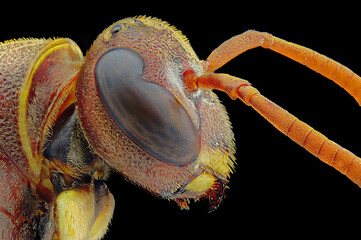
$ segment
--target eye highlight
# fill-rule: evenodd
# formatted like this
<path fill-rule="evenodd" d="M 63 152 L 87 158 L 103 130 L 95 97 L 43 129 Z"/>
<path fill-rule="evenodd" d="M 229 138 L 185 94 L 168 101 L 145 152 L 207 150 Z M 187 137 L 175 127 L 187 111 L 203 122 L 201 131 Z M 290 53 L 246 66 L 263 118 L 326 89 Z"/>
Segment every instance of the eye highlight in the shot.
<path fill-rule="evenodd" d="M 111 50 L 103 55 L 98 62 L 95 69 L 95 76 L 98 90 L 102 101 L 106 109 L 114 121 L 122 131 L 135 143 L 159 160 L 169 164 L 181 167 L 193 162 L 197 159 L 200 149 L 200 142 L 199 135 L 194 125 L 187 112 L 177 99 L 165 88 L 158 84 L 147 82 L 142 79 L 143 69 L 145 65 L 144 61 L 138 53 L 130 49 L 121 48 Z"/>

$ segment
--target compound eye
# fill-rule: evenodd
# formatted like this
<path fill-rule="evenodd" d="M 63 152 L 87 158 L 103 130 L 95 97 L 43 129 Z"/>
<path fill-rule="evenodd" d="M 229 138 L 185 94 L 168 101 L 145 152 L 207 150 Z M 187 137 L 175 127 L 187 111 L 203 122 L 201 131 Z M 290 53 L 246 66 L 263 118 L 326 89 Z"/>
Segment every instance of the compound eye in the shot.
<path fill-rule="evenodd" d="M 126 135 L 139 146 L 161 161 L 178 166 L 184 166 L 196 160 L 200 150 L 200 144 L 199 135 L 187 112 L 177 99 L 165 88 L 157 84 L 144 81 L 142 78 L 143 69 L 145 64 L 141 56 L 136 52 L 130 49 L 122 48 L 109 51 L 102 56 L 96 65 L 95 72 L 96 81 L 98 90 L 103 103 L 112 118 Z"/>

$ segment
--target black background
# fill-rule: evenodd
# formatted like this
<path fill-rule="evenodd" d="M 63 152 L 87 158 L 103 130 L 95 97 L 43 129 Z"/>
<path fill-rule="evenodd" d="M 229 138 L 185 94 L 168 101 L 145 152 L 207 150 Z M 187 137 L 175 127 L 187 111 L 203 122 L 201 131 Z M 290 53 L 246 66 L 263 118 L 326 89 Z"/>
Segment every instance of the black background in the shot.
<path fill-rule="evenodd" d="M 232 101 L 224 93 L 218 93 L 229 113 L 237 142 L 237 171 L 232 175 L 223 204 L 214 213 L 207 213 L 204 202 L 192 203 L 190 211 L 180 210 L 175 203 L 155 197 L 113 174 L 108 184 L 116 200 L 115 214 L 106 239 L 151 237 L 168 238 L 179 236 L 185 239 L 196 237 L 210 239 L 217 236 L 250 238 L 284 236 L 290 238 L 320 234 L 348 233 L 356 230 L 361 220 L 361 190 L 348 179 L 317 159 L 276 130 L 254 111 L 239 101 Z M 271 3 L 250 3 L 231 1 L 208 2 L 204 3 L 177 1 L 170 1 L 161 3 L 136 1 L 128 2 L 98 1 L 80 5 L 70 1 L 41 4 L 9 4 L 0 16 L 1 24 L 0 41 L 22 37 L 69 37 L 79 44 L 84 54 L 98 34 L 109 25 L 122 18 L 138 15 L 147 15 L 160 18 L 174 25 L 188 37 L 193 48 L 201 59 L 207 58 L 211 51 L 224 41 L 249 29 L 266 31 L 278 37 L 309 47 L 338 61 L 360 74 L 361 70 L 361 50 L 359 32 L 360 21 L 357 14 L 358 4 L 351 5 L 343 1 L 328 4 L 300 2 L 279 4 Z M 337 85 L 302 66 L 273 52 L 259 48 L 246 52 L 219 70 L 248 80 L 264 95 L 333 140 L 361 157 L 359 144 L 361 111 L 355 101 Z"/>

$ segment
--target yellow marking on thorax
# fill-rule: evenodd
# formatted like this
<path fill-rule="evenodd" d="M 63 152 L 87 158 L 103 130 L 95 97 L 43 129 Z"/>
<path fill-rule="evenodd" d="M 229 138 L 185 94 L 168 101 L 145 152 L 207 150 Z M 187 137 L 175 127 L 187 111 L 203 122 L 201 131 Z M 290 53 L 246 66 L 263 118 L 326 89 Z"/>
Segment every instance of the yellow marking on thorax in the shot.
<path fill-rule="evenodd" d="M 19 103 L 18 118 L 19 134 L 23 149 L 25 155 L 28 160 L 28 162 L 30 169 L 33 174 L 33 180 L 38 184 L 41 168 L 41 157 L 33 155 L 32 145 L 31 140 L 29 136 L 29 129 L 27 116 L 28 110 L 28 100 L 32 84 L 33 75 L 44 60 L 47 56 L 55 51 L 64 47 L 70 44 L 67 39 L 55 39 L 50 43 L 41 51 L 38 54 L 35 58 L 33 62 L 34 63 L 32 67 L 28 72 L 22 84 L 19 95 Z"/>

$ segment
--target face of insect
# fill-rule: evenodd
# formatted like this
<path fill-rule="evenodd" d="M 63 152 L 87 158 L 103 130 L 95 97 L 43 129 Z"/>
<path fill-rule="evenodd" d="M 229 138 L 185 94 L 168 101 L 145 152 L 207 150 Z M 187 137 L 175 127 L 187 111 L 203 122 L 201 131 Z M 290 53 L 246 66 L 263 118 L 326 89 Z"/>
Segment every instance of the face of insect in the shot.
<path fill-rule="evenodd" d="M 84 66 L 79 76 L 77 90 L 77 108 L 81 126 L 86 138 L 96 154 L 102 158 L 109 166 L 140 186 L 155 194 L 165 198 L 176 200 L 182 207 L 186 208 L 188 199 L 193 198 L 209 197 L 212 209 L 218 206 L 228 177 L 232 170 L 234 157 L 234 140 L 227 114 L 215 94 L 208 90 L 189 91 L 183 81 L 183 73 L 190 69 L 198 75 L 203 75 L 202 65 L 186 38 L 177 30 L 166 23 L 154 18 L 137 17 L 125 19 L 115 23 L 101 34 L 87 53 Z"/>

